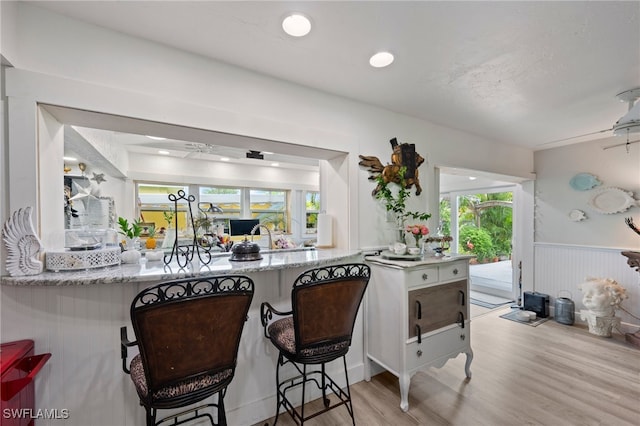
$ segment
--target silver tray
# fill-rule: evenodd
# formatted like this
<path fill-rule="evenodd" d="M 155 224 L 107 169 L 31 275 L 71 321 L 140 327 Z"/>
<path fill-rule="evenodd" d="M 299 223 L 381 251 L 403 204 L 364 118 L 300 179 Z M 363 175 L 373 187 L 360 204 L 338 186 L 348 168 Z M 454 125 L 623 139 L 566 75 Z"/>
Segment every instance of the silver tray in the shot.
<path fill-rule="evenodd" d="M 420 254 L 413 255 L 411 254 L 396 254 L 388 250 L 384 250 L 380 255 L 383 259 L 394 260 L 398 260 L 413 261 L 422 260 L 423 256 Z"/>

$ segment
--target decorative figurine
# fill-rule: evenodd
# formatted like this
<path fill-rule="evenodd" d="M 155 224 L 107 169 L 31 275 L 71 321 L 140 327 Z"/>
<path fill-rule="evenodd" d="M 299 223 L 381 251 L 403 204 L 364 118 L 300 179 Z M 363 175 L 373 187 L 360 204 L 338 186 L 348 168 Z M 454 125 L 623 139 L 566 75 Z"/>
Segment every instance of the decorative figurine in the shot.
<path fill-rule="evenodd" d="M 618 327 L 620 323 L 620 318 L 615 316 L 615 311 L 623 300 L 627 298 L 626 289 L 616 282 L 615 280 L 602 278 L 590 278 L 580 285 L 579 289 L 584 293 L 582 303 L 586 309 L 580 310 L 581 320 L 587 320 L 589 328 L 589 332 L 598 336 L 611 337 L 612 327 Z"/>
<path fill-rule="evenodd" d="M 410 189 L 415 183 L 417 196 L 422 192 L 418 176 L 418 167 L 424 163 L 425 159 L 415 151 L 415 144 L 410 144 L 406 143 L 398 144 L 397 139 L 393 137 L 390 141 L 393 151 L 391 157 L 392 163 L 384 166 L 377 157 L 360 155 L 360 166 L 368 167 L 370 174 L 369 180 L 377 180 L 380 176 L 385 183 L 393 182 L 399 184 L 403 182 L 406 189 Z M 375 196 L 382 188 L 380 184 L 371 193 Z M 399 173 L 401 168 L 407 168 L 403 177 Z"/>
<path fill-rule="evenodd" d="M 42 245 L 35 231 L 31 221 L 31 213 L 32 209 L 30 206 L 16 210 L 12 215 L 5 223 L 3 229 L 3 237 L 8 253 L 6 261 L 6 266 L 9 273 L 12 276 L 36 275 L 41 273 L 43 269 L 43 264 L 39 259 L 39 255 L 42 250 Z"/>

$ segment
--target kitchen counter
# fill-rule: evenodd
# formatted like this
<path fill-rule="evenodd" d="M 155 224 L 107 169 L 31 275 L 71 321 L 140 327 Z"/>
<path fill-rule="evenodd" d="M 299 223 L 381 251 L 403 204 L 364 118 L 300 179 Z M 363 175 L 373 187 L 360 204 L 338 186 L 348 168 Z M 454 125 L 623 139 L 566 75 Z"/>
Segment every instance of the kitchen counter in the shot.
<path fill-rule="evenodd" d="M 193 262 L 186 268 L 180 268 L 175 261 L 166 266 L 162 260 L 156 261 L 148 261 L 143 257 L 138 264 L 123 264 L 115 266 L 61 272 L 46 271 L 38 275 L 13 277 L 9 276 L 1 276 L 1 285 L 29 286 L 101 285 L 115 283 L 138 282 L 158 282 L 166 280 L 186 277 L 205 276 L 227 274 L 242 274 L 263 271 L 305 267 L 310 268 L 338 262 L 360 254 L 362 252 L 355 250 L 323 249 L 285 249 L 281 250 L 261 251 L 262 259 L 251 261 L 230 261 L 230 253 L 213 253 L 211 262 L 205 265 L 200 263 L 196 256 Z"/>
<path fill-rule="evenodd" d="M 127 326 L 131 338 L 130 304 L 137 293 L 158 282 L 176 278 L 243 273 L 255 281 L 255 292 L 239 345 L 236 373 L 225 398 L 228 423 L 241 426 L 259 423 L 275 414 L 276 400 L 274 380 L 278 354 L 263 333 L 260 317 L 260 304 L 266 302 L 283 309 L 290 309 L 292 285 L 299 274 L 311 268 L 333 264 L 360 262 L 364 259 L 361 250 L 319 249 L 315 250 L 276 250 L 262 253 L 262 260 L 238 262 L 229 261 L 229 253 L 219 253 L 209 265 L 192 264 L 189 268 L 181 269 L 176 265 L 165 266 L 163 261 L 143 261 L 134 265 L 122 265 L 71 272 L 49 272 L 27 277 L 2 277 L 1 296 L 1 331 L 3 341 L 34 339 L 35 351 L 51 353 L 51 358 L 38 377 L 38 405 L 44 409 L 67 409 L 70 417 L 64 421 L 65 426 L 103 426 L 144 424 L 144 413 L 131 380 L 121 369 L 119 327 Z M 354 335 L 347 362 L 350 377 L 356 382 L 364 378 L 363 321 L 360 314 L 354 327 Z M 338 364 L 326 367 L 334 374 L 342 374 L 342 367 Z"/>

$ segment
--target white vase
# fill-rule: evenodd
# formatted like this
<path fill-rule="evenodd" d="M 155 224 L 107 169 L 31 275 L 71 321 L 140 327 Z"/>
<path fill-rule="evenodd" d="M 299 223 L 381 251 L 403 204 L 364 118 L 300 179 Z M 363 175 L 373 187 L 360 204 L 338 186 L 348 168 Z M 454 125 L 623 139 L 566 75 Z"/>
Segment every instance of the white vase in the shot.
<path fill-rule="evenodd" d="M 140 241 L 139 237 L 135 237 L 133 238 L 125 238 L 125 245 L 124 249 L 128 251 L 129 250 L 140 250 Z"/>

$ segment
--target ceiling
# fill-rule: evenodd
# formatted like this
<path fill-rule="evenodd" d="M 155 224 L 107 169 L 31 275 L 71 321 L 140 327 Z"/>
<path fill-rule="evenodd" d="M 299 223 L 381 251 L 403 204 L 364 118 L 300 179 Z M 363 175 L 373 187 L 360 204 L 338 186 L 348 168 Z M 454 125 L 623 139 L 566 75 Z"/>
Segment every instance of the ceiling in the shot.
<path fill-rule="evenodd" d="M 46 1 L 33 4 L 77 19 L 255 71 L 260 73 L 464 131 L 503 143 L 514 144 L 537 150 L 611 136 L 611 126 L 628 111 L 628 104 L 617 101 L 616 94 L 640 86 L 640 2 L 527 2 L 329 1 L 266 2 L 174 1 L 115 2 L 111 1 Z M 282 33 L 280 21 L 290 11 L 302 12 L 312 20 L 312 32 L 304 38 L 294 38 Z M 394 54 L 395 62 L 387 68 L 375 69 L 368 65 L 369 56 L 379 50 L 387 50 Z"/>

